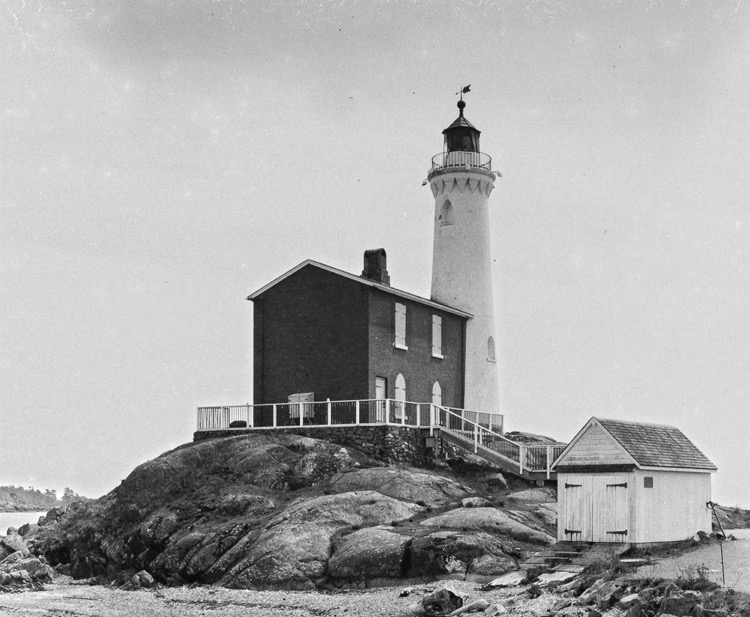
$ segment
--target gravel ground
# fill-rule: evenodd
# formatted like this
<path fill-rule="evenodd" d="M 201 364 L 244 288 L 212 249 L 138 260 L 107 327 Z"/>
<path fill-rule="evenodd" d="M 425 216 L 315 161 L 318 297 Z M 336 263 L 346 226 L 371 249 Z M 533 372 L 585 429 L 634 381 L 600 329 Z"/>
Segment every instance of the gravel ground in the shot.
<path fill-rule="evenodd" d="M 720 584 L 722 580 L 721 551 L 718 543 L 713 543 L 682 555 L 658 560 L 658 564 L 651 566 L 645 566 L 639 569 L 639 573 L 645 576 L 672 578 L 694 574 L 695 568 L 705 566 L 708 570 L 707 575 L 709 579 Z M 726 532 L 735 536 L 736 540 L 723 542 L 723 551 L 726 586 L 731 587 L 736 590 L 750 593 L 750 529 L 734 529 Z"/>
<path fill-rule="evenodd" d="M 230 590 L 210 587 L 182 588 L 165 588 L 156 590 L 120 591 L 101 586 L 74 585 L 68 577 L 61 577 L 45 591 L 4 594 L 0 594 L 0 615 L 31 617 L 64 615 L 68 617 L 89 616 L 126 617 L 190 617 L 202 615 L 220 615 L 224 617 L 299 617 L 318 616 L 365 617 L 382 616 L 399 617 L 413 614 L 408 609 L 409 605 L 421 599 L 424 594 L 448 583 L 454 586 L 455 591 L 465 596 L 467 602 L 482 598 L 491 603 L 501 603 L 508 607 L 512 606 L 514 615 L 536 615 L 547 613 L 559 597 L 546 593 L 533 600 L 520 588 L 497 590 L 482 592 L 479 584 L 454 581 L 415 586 L 409 596 L 400 599 L 399 594 L 404 586 L 335 593 Z"/>

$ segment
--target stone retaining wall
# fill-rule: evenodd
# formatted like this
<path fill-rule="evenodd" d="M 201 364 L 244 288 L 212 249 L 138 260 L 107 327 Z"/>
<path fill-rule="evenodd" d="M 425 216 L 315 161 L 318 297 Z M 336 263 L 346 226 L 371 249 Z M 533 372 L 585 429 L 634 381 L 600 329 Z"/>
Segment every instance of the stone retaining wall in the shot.
<path fill-rule="evenodd" d="M 198 431 L 194 433 L 194 442 L 210 439 L 249 434 L 277 434 L 282 433 L 299 435 L 328 441 L 357 449 L 379 460 L 389 463 L 405 463 L 417 466 L 425 465 L 428 459 L 423 442 L 422 429 L 395 425 L 361 425 L 337 427 L 333 426 L 305 427 L 288 427 L 273 429 L 231 429 L 216 431 Z"/>

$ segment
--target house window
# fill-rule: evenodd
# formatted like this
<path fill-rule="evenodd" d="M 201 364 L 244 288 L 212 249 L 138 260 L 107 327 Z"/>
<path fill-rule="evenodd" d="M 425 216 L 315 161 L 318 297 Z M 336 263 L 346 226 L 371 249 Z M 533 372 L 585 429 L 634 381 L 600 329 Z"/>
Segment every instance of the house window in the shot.
<path fill-rule="evenodd" d="M 400 303 L 395 303 L 395 335 L 394 346 L 401 349 L 408 349 L 406 342 L 406 306 Z"/>
<path fill-rule="evenodd" d="M 644 477 L 644 488 L 653 488 L 653 477 L 649 477 L 648 476 Z"/>
<path fill-rule="evenodd" d="M 432 404 L 441 408 L 442 404 L 442 392 L 440 384 L 436 381 L 433 385 L 432 392 Z"/>
<path fill-rule="evenodd" d="M 452 225 L 454 223 L 453 208 L 452 204 L 449 200 L 445 200 L 442 205 L 438 217 L 439 222 L 440 226 L 448 225 Z"/>
<path fill-rule="evenodd" d="M 402 374 L 398 374 L 395 383 L 395 399 L 394 403 L 395 415 L 397 419 L 401 419 L 403 417 L 405 409 L 406 393 L 406 389 L 405 380 Z"/>
<path fill-rule="evenodd" d="M 442 349 L 442 317 L 433 314 L 432 319 L 432 356 L 438 358 L 443 358 Z"/>
<path fill-rule="evenodd" d="M 490 336 L 487 342 L 487 360 L 491 362 L 496 362 L 495 346 L 494 337 Z"/>

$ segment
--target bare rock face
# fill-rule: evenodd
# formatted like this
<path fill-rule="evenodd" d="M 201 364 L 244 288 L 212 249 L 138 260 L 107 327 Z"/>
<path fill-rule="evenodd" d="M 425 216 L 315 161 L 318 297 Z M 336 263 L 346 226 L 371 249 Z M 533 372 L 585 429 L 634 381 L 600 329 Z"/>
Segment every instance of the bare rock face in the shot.
<path fill-rule="evenodd" d="M 413 540 L 410 551 L 411 553 L 409 577 L 430 577 L 458 573 L 466 576 L 471 575 L 485 576 L 501 574 L 515 567 L 515 560 L 505 552 L 505 547 L 501 540 L 489 534 L 482 532 L 469 533 L 458 531 L 441 530 Z"/>
<path fill-rule="evenodd" d="M 408 520 L 423 509 L 419 506 L 403 502 L 372 491 L 360 491 L 320 497 L 290 506 L 267 525 L 248 554 L 231 569 L 221 582 L 229 587 L 250 588 L 257 586 L 299 589 L 308 589 L 325 580 L 331 549 L 331 539 L 335 532 L 356 526 L 367 527 Z"/>
<path fill-rule="evenodd" d="M 211 584 L 250 589 L 303 589 L 408 576 L 459 575 L 468 577 L 495 576 L 515 566 L 514 556 L 530 547 L 517 544 L 543 544 L 553 541 L 534 521 L 545 524 L 534 512 L 541 504 L 518 502 L 516 515 L 490 507 L 453 479 L 414 469 L 387 467 L 356 450 L 320 440 L 286 434 L 251 434 L 187 444 L 137 467 L 115 490 L 97 501 L 69 507 L 66 512 L 51 511 L 27 540 L 33 552 L 77 578 L 103 577 L 128 583 L 134 572 L 144 572 L 166 585 Z M 25 556 L 21 536 L 0 539 L 0 557 Z M 455 508 L 443 514 L 424 520 L 438 506 Z"/>
<path fill-rule="evenodd" d="M 543 487 L 544 488 L 534 488 L 515 492 L 509 495 L 508 498 L 521 502 L 544 503 L 553 503 L 557 501 L 556 493 L 555 489 Z"/>
<path fill-rule="evenodd" d="M 401 468 L 381 467 L 349 471 L 333 478 L 331 482 L 331 489 L 337 492 L 342 492 L 356 490 L 373 490 L 385 495 L 398 499 L 415 503 L 419 502 L 431 507 L 436 507 L 459 501 L 467 496 L 467 492 L 455 481 L 436 475 L 418 472 Z"/>
<path fill-rule="evenodd" d="M 545 545 L 554 543 L 554 538 L 546 533 L 515 520 L 506 513 L 491 507 L 479 507 L 469 509 L 459 508 L 425 520 L 421 524 L 425 526 L 453 529 L 463 529 L 482 530 L 507 535 L 517 540 Z"/>
<path fill-rule="evenodd" d="M 331 577 L 348 581 L 357 581 L 384 578 L 398 578 L 404 576 L 408 549 L 412 541 L 411 537 L 400 535 L 380 526 L 356 531 L 344 537 L 336 543 L 328 565 Z"/>

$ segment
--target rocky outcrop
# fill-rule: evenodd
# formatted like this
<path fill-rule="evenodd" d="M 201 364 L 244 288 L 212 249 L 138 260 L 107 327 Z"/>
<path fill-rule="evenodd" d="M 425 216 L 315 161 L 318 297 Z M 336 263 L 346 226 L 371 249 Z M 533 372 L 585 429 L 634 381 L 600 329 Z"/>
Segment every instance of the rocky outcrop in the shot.
<path fill-rule="evenodd" d="M 513 506 L 529 518 L 516 520 L 489 499 L 483 499 L 459 480 L 424 470 L 388 467 L 356 450 L 299 435 L 263 434 L 208 440 L 182 446 L 136 468 L 118 488 L 94 503 L 75 503 L 64 513 L 50 512 L 28 539 L 32 550 L 77 578 L 103 577 L 134 589 L 144 586 L 143 571 L 163 585 L 216 584 L 234 588 L 273 588 L 296 589 L 364 584 L 407 577 L 422 578 L 447 575 L 490 577 L 516 566 L 514 556 L 547 541 L 543 524 L 532 517 L 535 505 Z"/>
<path fill-rule="evenodd" d="M 540 528 L 535 528 L 515 520 L 507 513 L 492 507 L 479 507 L 470 509 L 462 508 L 455 509 L 434 517 L 429 518 L 420 524 L 431 527 L 484 531 L 510 537 L 516 540 L 545 545 L 554 543 L 554 538 Z"/>
<path fill-rule="evenodd" d="M 31 555 L 25 541 L 14 529 L 10 527 L 8 536 L 0 536 L 0 591 L 10 591 L 16 589 L 36 589 L 41 588 L 42 584 L 52 580 L 54 572 L 44 559 L 40 559 Z"/>
<path fill-rule="evenodd" d="M 444 506 L 449 503 L 459 501 L 468 495 L 467 489 L 453 480 L 444 477 L 402 468 L 384 467 L 386 468 L 373 468 L 350 471 L 334 477 L 331 482 L 331 489 L 337 492 L 357 490 L 373 490 L 396 499 L 421 504 L 432 507 Z"/>

